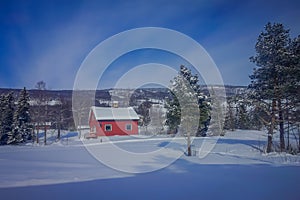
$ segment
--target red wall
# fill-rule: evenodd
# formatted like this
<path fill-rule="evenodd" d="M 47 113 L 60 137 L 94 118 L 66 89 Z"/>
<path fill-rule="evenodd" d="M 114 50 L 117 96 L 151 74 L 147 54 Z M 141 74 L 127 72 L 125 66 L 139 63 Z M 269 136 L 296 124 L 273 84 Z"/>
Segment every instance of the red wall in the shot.
<path fill-rule="evenodd" d="M 106 136 L 121 135 L 129 135 L 138 134 L 138 121 L 126 120 L 127 121 L 124 120 L 120 121 L 99 121 L 99 125 L 100 123 L 101 124 L 101 128 L 100 125 L 99 126 L 101 130 L 98 132 L 97 131 L 97 135 L 103 135 L 103 132 Z M 107 124 L 111 124 L 112 126 L 112 131 L 105 131 L 105 125 Z M 126 130 L 126 124 L 132 124 L 132 131 Z"/>
<path fill-rule="evenodd" d="M 90 132 L 91 133 L 93 133 L 93 127 L 97 128 L 96 129 L 96 135 L 98 136 L 102 136 L 107 135 L 105 136 L 124 135 L 129 135 L 138 134 L 138 120 L 131 120 L 111 121 L 97 121 L 94 116 L 93 112 L 91 112 L 91 115 L 89 120 Z M 105 125 L 107 124 L 111 124 L 112 126 L 112 131 L 105 131 Z M 132 131 L 126 130 L 126 124 L 132 124 Z"/>

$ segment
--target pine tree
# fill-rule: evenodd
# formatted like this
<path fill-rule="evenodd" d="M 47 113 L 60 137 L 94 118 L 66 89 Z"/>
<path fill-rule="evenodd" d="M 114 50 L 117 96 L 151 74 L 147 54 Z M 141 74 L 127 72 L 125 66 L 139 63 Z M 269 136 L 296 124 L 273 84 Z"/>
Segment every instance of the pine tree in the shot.
<path fill-rule="evenodd" d="M 211 100 L 210 100 L 212 105 L 211 112 L 211 116 L 209 116 L 210 124 L 210 129 L 211 133 L 209 134 L 216 136 L 223 136 L 225 135 L 224 128 L 224 123 L 225 117 L 224 119 L 223 115 L 225 108 L 223 107 L 221 99 L 217 95 L 213 87 L 212 86 L 210 91 L 211 93 Z"/>
<path fill-rule="evenodd" d="M 265 32 L 263 32 L 259 35 L 258 40 L 255 47 L 256 52 L 255 56 L 249 59 L 258 66 L 255 68 L 253 73 L 250 77 L 252 81 L 249 87 L 255 90 L 255 96 L 258 101 L 262 100 L 267 104 L 269 104 L 270 109 L 268 112 L 270 116 L 268 136 L 267 152 L 272 152 L 272 138 L 278 122 L 280 127 L 280 144 L 281 150 L 285 148 L 284 135 L 283 110 L 282 108 L 283 92 L 282 87 L 285 81 L 285 77 L 283 71 L 286 66 L 288 61 L 287 56 L 288 54 L 287 49 L 289 42 L 289 31 L 285 29 L 282 24 L 275 23 L 275 24 L 268 23 L 265 27 Z M 278 115 L 278 121 L 276 116 Z"/>
<path fill-rule="evenodd" d="M 298 130 L 298 152 L 300 152 L 300 132 L 299 128 L 300 116 L 300 34 L 298 37 L 293 39 L 289 47 L 289 53 L 290 59 L 289 57 L 290 62 L 287 68 L 285 68 L 285 74 L 286 78 L 284 94 L 285 94 L 286 106 L 287 108 L 285 113 L 286 113 L 287 124 L 288 130 L 288 147 L 286 148 L 290 148 L 289 139 L 289 137 L 290 129 L 295 130 L 293 131 Z"/>
<path fill-rule="evenodd" d="M 230 130 L 233 131 L 235 130 L 235 126 L 236 122 L 233 106 L 233 103 L 231 99 L 228 99 L 227 102 L 227 107 L 226 112 L 224 125 L 224 129 Z"/>
<path fill-rule="evenodd" d="M 238 115 L 237 113 L 238 117 L 237 122 L 239 130 L 240 129 L 245 130 L 249 129 L 249 118 L 247 109 L 245 104 L 241 99 L 238 104 Z"/>
<path fill-rule="evenodd" d="M 293 109 L 292 109 L 294 113 L 293 116 L 293 121 L 295 122 L 299 122 L 300 120 L 300 115 L 299 111 L 300 107 L 300 35 L 292 41 L 290 47 L 290 59 L 291 61 L 289 66 L 286 70 L 287 77 L 286 86 L 285 90 L 286 98 L 288 98 Z"/>
<path fill-rule="evenodd" d="M 2 93 L 0 96 L 0 144 L 4 144 L 5 143 L 4 139 L 5 141 L 5 134 L 3 126 L 4 115 L 5 105 L 4 101 L 5 97 Z"/>
<path fill-rule="evenodd" d="M 147 131 L 147 127 L 151 121 L 150 114 L 150 109 L 152 105 L 151 102 L 147 101 L 139 105 L 137 109 L 137 113 L 142 116 L 142 120 L 139 125 L 141 126 L 145 126 L 146 128 L 146 133 Z"/>
<path fill-rule="evenodd" d="M 2 135 L 1 140 L 6 144 L 10 144 L 15 142 L 16 138 L 14 137 L 13 130 L 13 124 L 14 106 L 14 97 L 12 92 L 10 92 L 2 98 L 3 102 L 2 104 L 3 108 L 2 119 L 2 124 L 1 129 Z"/>
<path fill-rule="evenodd" d="M 252 106 L 249 112 L 249 121 L 250 121 L 249 125 L 251 129 L 260 130 L 262 129 L 264 124 L 263 121 L 267 121 L 267 117 L 268 115 L 263 111 L 265 110 L 260 108 L 262 108 L 262 106 L 258 106 L 256 102 L 254 101 L 253 100 Z"/>
<path fill-rule="evenodd" d="M 148 126 L 151 120 L 150 117 L 149 113 L 151 112 L 149 111 L 152 105 L 151 102 L 147 101 L 139 105 L 138 110 L 137 108 L 137 113 L 141 115 L 143 118 L 142 124 L 140 125 L 144 126 Z"/>
<path fill-rule="evenodd" d="M 165 107 L 167 110 L 166 116 L 167 120 L 166 119 L 166 124 L 169 128 L 168 133 L 174 134 L 172 133 L 175 133 L 176 134 L 178 130 L 179 124 L 180 126 L 181 115 L 181 111 L 179 101 L 175 94 L 172 92 L 170 92 L 171 96 L 170 98 L 167 98 L 165 105 Z"/>
<path fill-rule="evenodd" d="M 198 131 L 204 127 L 208 126 L 209 117 L 209 105 L 206 96 L 201 93 L 200 87 L 198 83 L 198 75 L 193 75 L 189 69 L 182 65 L 178 74 L 172 82 L 170 99 L 168 99 L 166 105 L 167 111 L 166 115 L 167 119 L 166 125 L 170 126 L 169 127 L 170 131 L 176 132 L 180 124 L 182 130 L 182 134 L 186 136 L 187 140 L 187 148 L 188 156 L 192 155 L 191 154 L 191 135 L 197 135 Z"/>
<path fill-rule="evenodd" d="M 14 128 L 15 133 L 14 133 L 16 138 L 19 138 L 23 140 L 21 141 L 25 141 L 29 139 L 32 139 L 32 130 L 30 122 L 31 122 L 30 114 L 29 109 L 30 108 L 29 101 L 29 95 L 25 87 L 24 88 L 20 93 L 17 103 L 17 106 L 14 115 L 14 122 L 15 130 Z"/>
<path fill-rule="evenodd" d="M 166 125 L 168 125 L 171 130 L 176 130 L 180 124 L 181 112 L 183 109 L 179 99 L 185 99 L 186 102 L 191 100 L 191 98 L 195 99 L 198 106 L 199 114 L 198 119 L 199 117 L 199 124 L 197 128 L 197 133 L 203 131 L 203 129 L 207 130 L 209 124 L 210 116 L 210 104 L 207 96 L 202 93 L 199 83 L 198 75 L 193 75 L 189 69 L 182 65 L 179 72 L 178 76 L 176 76 L 172 82 L 171 95 L 170 93 L 171 98 L 167 99 L 166 103 L 167 113 L 166 117 L 167 121 Z"/>

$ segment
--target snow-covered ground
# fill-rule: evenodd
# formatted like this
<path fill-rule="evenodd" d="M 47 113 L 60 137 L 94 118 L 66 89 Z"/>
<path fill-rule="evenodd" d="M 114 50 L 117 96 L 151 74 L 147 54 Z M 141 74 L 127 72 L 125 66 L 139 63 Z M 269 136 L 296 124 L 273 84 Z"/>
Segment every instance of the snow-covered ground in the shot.
<path fill-rule="evenodd" d="M 297 190 L 300 185 L 300 156 L 284 154 L 266 154 L 262 153 L 267 138 L 262 132 L 256 131 L 239 131 L 227 132 L 225 137 L 219 137 L 195 138 L 193 142 L 193 156 L 188 158 L 185 154 L 185 138 L 174 138 L 162 136 L 146 136 L 124 137 L 118 136 L 80 141 L 75 133 L 64 133 L 60 142 L 54 142 L 55 136 L 48 138 L 49 146 L 28 144 L 19 146 L 0 146 L 0 199 L 7 199 L 95 199 L 218 199 L 300 199 L 300 195 Z M 129 160 L 134 158 L 120 155 L 112 149 L 114 147 L 137 157 L 137 161 Z M 167 149 L 168 151 L 160 153 L 160 149 Z"/>

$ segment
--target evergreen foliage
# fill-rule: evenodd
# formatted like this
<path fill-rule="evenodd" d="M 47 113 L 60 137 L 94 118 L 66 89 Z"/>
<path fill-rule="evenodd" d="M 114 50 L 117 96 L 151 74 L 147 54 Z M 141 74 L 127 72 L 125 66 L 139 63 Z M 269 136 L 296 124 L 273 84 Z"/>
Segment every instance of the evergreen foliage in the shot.
<path fill-rule="evenodd" d="M 171 93 L 172 98 L 168 98 L 166 101 L 165 107 L 167 110 L 166 116 L 167 120 L 166 119 L 166 124 L 169 128 L 168 134 L 169 133 L 177 133 L 181 118 L 181 110 L 178 98 L 176 96 L 174 93 Z"/>
<path fill-rule="evenodd" d="M 236 119 L 234 109 L 234 105 L 231 99 L 228 99 L 227 102 L 226 111 L 227 111 L 225 115 L 224 129 L 227 130 L 229 130 L 234 131 L 236 128 Z"/>
<path fill-rule="evenodd" d="M 31 119 L 29 109 L 30 109 L 29 100 L 29 95 L 25 87 L 24 88 L 20 93 L 17 103 L 16 109 L 14 113 L 14 125 L 15 129 L 14 130 L 15 138 L 18 138 L 18 142 L 29 140 L 33 139 L 32 138 L 32 132 Z"/>
<path fill-rule="evenodd" d="M 147 101 L 139 105 L 138 110 L 137 108 L 137 113 L 142 116 L 142 121 L 140 122 L 140 126 L 145 126 L 147 127 L 151 121 L 150 114 L 150 109 L 152 105 L 151 102 Z"/>
<path fill-rule="evenodd" d="M 190 69 L 182 65 L 181 64 L 179 74 L 177 75 L 172 82 L 171 91 L 171 98 L 166 101 L 166 106 L 167 110 L 166 117 L 167 119 L 166 124 L 169 128 L 170 132 L 176 133 L 178 128 L 180 124 L 184 123 L 184 121 L 189 124 L 188 127 L 193 127 L 192 134 L 200 136 L 202 133 L 203 137 L 206 133 L 209 124 L 210 118 L 210 104 L 207 96 L 202 93 L 201 88 L 199 84 L 199 79 L 197 74 L 193 75 Z M 187 119 L 187 116 L 192 116 L 192 118 L 196 118 L 196 123 L 194 119 Z M 185 120 L 183 116 L 185 116 Z"/>
<path fill-rule="evenodd" d="M 247 107 L 244 102 L 239 102 L 238 105 L 238 110 L 237 127 L 238 129 L 242 129 L 245 130 L 250 128 L 250 123 L 248 114 Z"/>
<path fill-rule="evenodd" d="M 289 30 L 286 30 L 282 24 L 276 23 L 272 24 L 268 22 L 265 27 L 265 31 L 260 34 L 255 47 L 256 55 L 250 58 L 251 62 L 255 63 L 257 67 L 254 69 L 253 73 L 250 77 L 252 81 L 249 86 L 253 91 L 252 100 L 257 107 L 257 111 L 264 114 L 260 119 L 268 129 L 268 137 L 267 152 L 273 151 L 273 135 L 278 127 L 280 134 L 280 150 L 285 151 L 285 123 L 286 119 L 291 117 L 291 113 L 299 109 L 299 106 L 294 106 L 299 104 L 299 76 L 299 37 L 291 41 L 289 34 Z M 293 110 L 289 105 L 293 105 Z"/>
<path fill-rule="evenodd" d="M 261 119 L 266 119 L 266 118 L 265 114 L 261 108 L 261 104 L 259 107 L 254 101 L 253 105 L 250 98 L 249 100 L 249 91 L 244 92 L 246 93 L 236 95 L 234 96 L 228 97 L 227 102 L 227 106 L 225 118 L 224 129 L 234 131 L 235 129 L 250 130 L 261 130 L 263 125 Z"/>
<path fill-rule="evenodd" d="M 0 108 L 1 112 L 0 117 L 0 136 L 1 144 L 17 144 L 25 141 L 31 138 L 31 130 L 29 110 L 29 96 L 25 88 L 20 94 L 16 106 L 15 105 L 15 100 L 14 96 L 12 92 L 5 95 L 0 95 Z"/>
<path fill-rule="evenodd" d="M 208 123 L 210 127 L 210 135 L 219 136 L 223 136 L 225 135 L 224 128 L 225 117 L 223 115 L 225 108 L 221 99 L 215 91 L 213 87 L 211 87 L 210 94 L 210 102 L 208 102 L 212 105 Z"/>
<path fill-rule="evenodd" d="M 5 95 L 2 95 L 1 100 L 1 143 L 4 144 L 9 144 L 13 142 L 14 141 L 13 128 L 13 124 L 14 106 L 14 97 L 12 92 L 9 93 Z"/>

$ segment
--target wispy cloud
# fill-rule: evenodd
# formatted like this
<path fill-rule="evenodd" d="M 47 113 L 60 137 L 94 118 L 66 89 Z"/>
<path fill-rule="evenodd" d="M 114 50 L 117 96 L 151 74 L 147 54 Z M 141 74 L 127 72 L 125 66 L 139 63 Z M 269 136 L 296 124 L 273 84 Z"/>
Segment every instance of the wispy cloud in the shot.
<path fill-rule="evenodd" d="M 65 88 L 72 88 L 76 73 L 85 57 L 98 43 L 115 34 L 133 28 L 148 26 L 154 26 L 170 28 L 184 33 L 190 36 L 200 43 L 210 54 L 220 69 L 226 84 L 248 84 L 247 74 L 251 73 L 252 66 L 248 59 L 254 51 L 255 42 L 259 33 L 267 21 L 271 21 L 284 23 L 294 36 L 299 34 L 300 28 L 298 21 L 300 17 L 299 10 L 300 2 L 295 0 L 279 1 L 239 1 L 235 0 L 223 1 L 218 0 L 188 1 L 157 1 L 103 1 L 75 2 L 71 5 L 67 2 L 54 1 L 48 2 L 33 1 L 1 3 L 0 21 L 1 25 L 0 32 L 1 36 L 0 41 L 0 65 L 0 87 L 19 87 L 26 86 L 32 89 L 37 81 L 44 80 L 50 88 L 56 89 Z M 161 57 L 150 59 L 139 57 L 140 62 L 131 62 L 127 60 L 107 72 L 116 77 L 127 71 L 132 67 L 147 62 L 154 62 L 177 66 L 182 60 L 158 62 Z M 107 80 L 106 86 L 110 85 Z M 141 79 L 145 78 L 140 74 Z"/>

